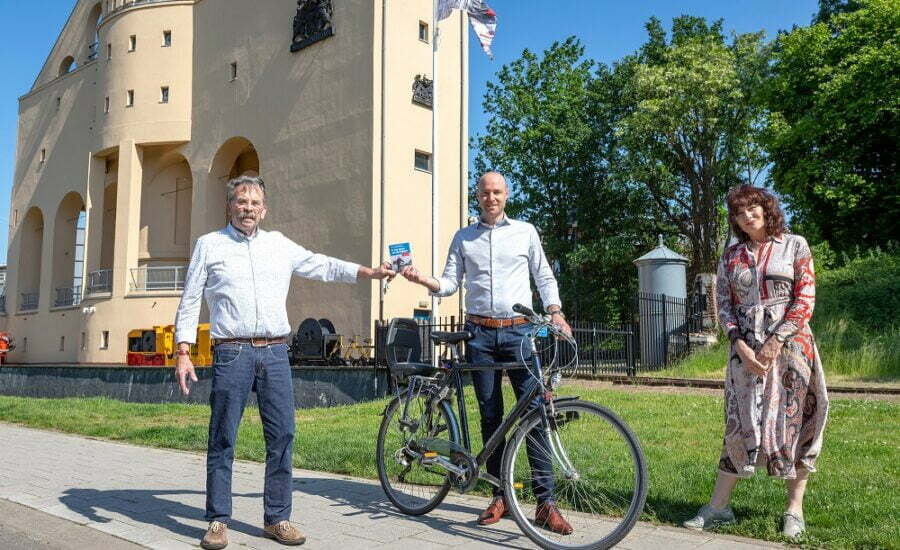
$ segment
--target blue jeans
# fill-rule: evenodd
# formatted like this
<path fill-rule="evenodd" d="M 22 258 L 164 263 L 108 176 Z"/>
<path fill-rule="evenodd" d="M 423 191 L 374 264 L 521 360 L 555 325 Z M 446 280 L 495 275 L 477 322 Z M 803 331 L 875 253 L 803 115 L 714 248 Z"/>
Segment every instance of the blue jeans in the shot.
<path fill-rule="evenodd" d="M 225 343 L 217 345 L 214 350 L 214 370 L 210 400 L 211 414 L 208 439 L 206 520 L 227 522 L 232 513 L 232 470 L 235 443 L 239 424 L 251 391 L 256 392 L 266 445 L 266 461 L 263 503 L 265 524 L 270 525 L 290 518 L 292 502 L 292 452 L 295 427 L 294 402 L 292 379 L 286 344 L 277 344 L 264 347 L 253 347 L 248 344 Z"/>
<path fill-rule="evenodd" d="M 522 362 L 531 360 L 531 349 L 528 337 L 533 327 L 529 324 L 503 328 L 493 329 L 467 322 L 464 328 L 475 336 L 467 344 L 467 361 L 473 363 Z M 489 371 L 472 371 L 473 384 L 480 411 L 482 439 L 485 444 L 502 423 L 504 412 L 502 389 L 502 370 Z M 547 451 L 550 447 L 545 433 L 536 430 L 526 442 L 527 453 L 532 474 L 532 488 L 539 503 L 551 501 L 554 484 L 551 464 L 547 457 Z M 506 370 L 517 399 L 531 390 L 536 381 L 529 372 L 524 369 Z M 500 479 L 503 453 L 506 445 L 505 441 L 487 458 L 486 467 L 488 473 Z M 541 405 L 542 397 L 537 395 L 529 410 Z M 494 496 L 503 495 L 500 487 L 494 489 Z"/>

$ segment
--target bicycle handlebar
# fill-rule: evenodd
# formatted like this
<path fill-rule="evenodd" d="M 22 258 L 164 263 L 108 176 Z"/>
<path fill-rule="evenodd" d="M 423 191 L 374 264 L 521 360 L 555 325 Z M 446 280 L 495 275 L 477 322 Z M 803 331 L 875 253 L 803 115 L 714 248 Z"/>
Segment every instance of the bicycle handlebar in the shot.
<path fill-rule="evenodd" d="M 556 325 L 550 321 L 550 317 L 538 314 L 531 309 L 521 303 L 517 303 L 512 306 L 513 311 L 527 317 L 529 322 L 535 325 L 545 327 L 556 336 L 568 342 L 574 342 L 573 336 L 565 333 Z"/>

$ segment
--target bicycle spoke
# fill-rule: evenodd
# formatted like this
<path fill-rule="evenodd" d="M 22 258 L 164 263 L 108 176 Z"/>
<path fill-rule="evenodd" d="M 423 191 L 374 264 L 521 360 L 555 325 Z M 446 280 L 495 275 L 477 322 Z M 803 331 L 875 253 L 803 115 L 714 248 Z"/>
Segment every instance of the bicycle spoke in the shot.
<path fill-rule="evenodd" d="M 515 497 L 510 499 L 516 520 L 528 536 L 544 548 L 606 548 L 618 542 L 630 529 L 642 509 L 646 490 L 644 481 L 646 474 L 642 455 L 633 436 L 615 416 L 596 405 L 580 402 L 560 404 L 556 413 L 571 415 L 572 420 L 557 425 L 553 443 L 542 429 L 539 417 L 533 415 L 510 443 L 504 465 L 508 491 Z M 574 530 L 569 534 L 558 534 L 534 522 L 540 504 L 538 494 L 541 501 L 555 502 L 561 514 Z M 534 472 L 531 467 L 541 468 L 540 463 L 550 467 L 543 471 Z"/>

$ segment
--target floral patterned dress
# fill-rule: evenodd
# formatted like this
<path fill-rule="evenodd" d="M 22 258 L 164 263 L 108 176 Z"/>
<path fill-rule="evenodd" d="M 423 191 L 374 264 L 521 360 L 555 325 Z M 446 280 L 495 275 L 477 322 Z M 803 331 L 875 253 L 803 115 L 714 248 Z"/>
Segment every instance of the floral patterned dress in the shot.
<path fill-rule="evenodd" d="M 828 408 L 828 398 L 820 359 L 809 325 L 815 301 L 815 278 L 811 253 L 805 238 L 786 233 L 764 242 L 755 255 L 743 242 L 727 248 L 718 267 L 717 296 L 720 325 L 727 332 L 735 328 L 754 351 L 758 352 L 770 335 L 786 341 L 773 366 L 765 376 L 757 376 L 747 369 L 732 346 L 726 374 L 725 395 L 725 434 L 719 469 L 722 473 L 744 477 L 752 476 L 757 465 L 765 465 L 770 476 L 788 479 L 795 479 L 797 466 L 815 472 L 815 462 L 820 452 Z"/>

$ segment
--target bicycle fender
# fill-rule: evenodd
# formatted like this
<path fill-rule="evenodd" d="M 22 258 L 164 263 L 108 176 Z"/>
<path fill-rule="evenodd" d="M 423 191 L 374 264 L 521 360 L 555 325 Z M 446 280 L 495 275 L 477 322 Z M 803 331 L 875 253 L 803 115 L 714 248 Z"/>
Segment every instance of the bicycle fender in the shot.
<path fill-rule="evenodd" d="M 580 396 L 565 396 L 567 397 L 563 397 L 555 398 L 553 400 L 554 404 L 564 403 L 564 402 L 580 400 Z"/>

